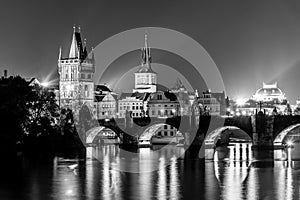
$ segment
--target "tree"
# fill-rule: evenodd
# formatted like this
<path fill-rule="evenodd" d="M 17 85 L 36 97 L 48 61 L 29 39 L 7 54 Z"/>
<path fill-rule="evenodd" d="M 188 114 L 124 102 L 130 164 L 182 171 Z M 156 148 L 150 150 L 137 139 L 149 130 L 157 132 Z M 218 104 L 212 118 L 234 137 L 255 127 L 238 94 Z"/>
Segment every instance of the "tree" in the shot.
<path fill-rule="evenodd" d="M 0 92 L 1 96 L 0 101 L 0 116 L 2 124 L 2 128 L 0 136 L 0 140 L 3 145 L 0 145 L 0 151 L 10 154 L 15 154 L 17 150 L 17 144 L 22 144 L 27 147 L 46 147 L 42 144 L 51 144 L 50 140 L 58 131 L 57 121 L 59 116 L 58 107 L 55 98 L 55 94 L 51 91 L 38 85 L 30 86 L 27 81 L 19 76 L 0 79 Z M 35 145 L 40 143 L 40 146 Z"/>
<path fill-rule="evenodd" d="M 47 89 L 38 85 L 33 85 L 27 99 L 27 105 L 29 114 L 26 121 L 25 120 L 23 124 L 25 130 L 27 134 L 33 137 L 38 137 L 42 135 L 48 135 L 54 131 L 56 131 L 58 127 L 57 126 L 59 118 L 59 108 L 56 103 L 55 94 Z"/>
<path fill-rule="evenodd" d="M 23 126 L 23 122 L 26 121 L 29 115 L 27 101 L 28 94 L 30 93 L 30 89 L 27 82 L 19 76 L 6 78 L 2 77 L 0 80 L 0 119 L 1 123 L 0 142 L 0 152 L 4 155 L 10 157 L 13 155 L 16 155 L 17 148 L 17 144 L 21 144 L 24 132 Z"/>

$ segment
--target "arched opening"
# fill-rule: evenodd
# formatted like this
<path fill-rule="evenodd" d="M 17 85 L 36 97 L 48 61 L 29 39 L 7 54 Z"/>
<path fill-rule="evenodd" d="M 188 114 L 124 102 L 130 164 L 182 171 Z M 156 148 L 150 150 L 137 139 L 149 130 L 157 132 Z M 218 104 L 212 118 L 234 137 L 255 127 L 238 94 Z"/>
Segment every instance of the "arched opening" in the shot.
<path fill-rule="evenodd" d="M 239 128 L 234 126 L 227 126 L 221 127 L 216 129 L 207 135 L 205 141 L 205 158 L 209 160 L 232 160 L 236 161 L 251 160 L 251 152 L 252 140 L 250 136 L 246 132 Z"/>
<path fill-rule="evenodd" d="M 183 139 L 183 134 L 180 132 L 174 127 L 168 124 L 164 123 L 158 123 L 160 124 L 155 124 L 149 127 L 139 136 L 139 141 L 138 139 L 139 146 L 144 147 L 148 147 L 154 144 L 162 145 L 167 144 L 177 144 L 181 142 L 184 138 Z"/>
<path fill-rule="evenodd" d="M 95 127 L 91 129 L 86 132 L 86 144 L 90 145 L 105 144 L 114 144 L 119 143 L 119 139 L 116 133 L 112 130 L 103 126 L 98 126 L 100 127 Z"/>
<path fill-rule="evenodd" d="M 275 160 L 286 160 L 290 161 L 295 160 L 300 160 L 300 123 L 289 126 L 289 127 L 286 128 L 277 135 L 273 143 L 274 145 L 275 150 L 274 155 Z M 287 164 L 292 164 L 288 162 Z"/>
<path fill-rule="evenodd" d="M 281 145 L 279 146 L 283 145 L 288 144 L 286 145 L 293 143 L 299 143 L 300 141 L 300 123 L 289 126 L 289 127 L 286 128 L 278 134 L 274 141 L 274 145 L 276 146 Z"/>

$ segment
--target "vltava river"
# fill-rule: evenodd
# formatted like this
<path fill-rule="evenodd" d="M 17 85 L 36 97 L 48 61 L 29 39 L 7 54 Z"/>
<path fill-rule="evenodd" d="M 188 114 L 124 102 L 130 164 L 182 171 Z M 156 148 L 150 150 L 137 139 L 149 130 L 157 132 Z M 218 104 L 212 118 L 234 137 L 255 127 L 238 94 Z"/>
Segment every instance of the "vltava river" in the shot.
<path fill-rule="evenodd" d="M 127 159 L 118 146 L 106 145 L 93 149 L 93 153 L 100 161 L 93 159 L 74 159 L 57 157 L 49 162 L 41 161 L 26 161 L 22 171 L 0 180 L 0 199 L 6 200 L 15 199 L 41 200 L 54 199 L 64 200 L 71 199 L 140 199 L 144 200 L 151 199 L 205 199 L 209 200 L 220 199 L 237 200 L 244 199 L 258 199 L 287 200 L 300 198 L 300 161 L 297 161 L 297 155 L 300 155 L 300 148 L 296 147 L 285 152 L 277 150 L 276 154 L 289 156 L 289 161 L 276 161 L 272 162 L 268 159 L 258 161 L 253 158 L 250 144 L 235 144 L 228 148 L 227 154 L 221 151 L 215 155 L 215 160 L 203 162 L 178 156 L 183 152 L 183 147 L 170 146 L 166 147 L 159 154 L 153 155 L 154 150 L 146 149 L 140 149 L 136 157 L 132 155 L 131 162 L 123 161 Z M 133 170 L 137 170 L 141 173 L 134 173 Z M 151 159 L 158 161 L 153 163 Z"/>

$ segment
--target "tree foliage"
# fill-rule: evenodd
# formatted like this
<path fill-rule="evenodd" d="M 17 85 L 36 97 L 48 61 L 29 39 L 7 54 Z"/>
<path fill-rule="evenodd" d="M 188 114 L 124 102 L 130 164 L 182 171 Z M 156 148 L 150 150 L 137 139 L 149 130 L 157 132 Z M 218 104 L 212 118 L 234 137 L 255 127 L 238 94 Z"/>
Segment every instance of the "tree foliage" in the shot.
<path fill-rule="evenodd" d="M 1 141 L 0 149 L 1 151 L 14 152 L 17 150 L 17 144 L 23 144 L 29 141 L 33 144 L 32 140 L 37 140 L 56 133 L 58 128 L 57 123 L 59 115 L 59 109 L 55 101 L 55 94 L 51 91 L 38 85 L 30 86 L 27 81 L 19 76 L 14 77 L 4 78 L 0 78 L 0 116 L 1 124 L 0 143 Z"/>

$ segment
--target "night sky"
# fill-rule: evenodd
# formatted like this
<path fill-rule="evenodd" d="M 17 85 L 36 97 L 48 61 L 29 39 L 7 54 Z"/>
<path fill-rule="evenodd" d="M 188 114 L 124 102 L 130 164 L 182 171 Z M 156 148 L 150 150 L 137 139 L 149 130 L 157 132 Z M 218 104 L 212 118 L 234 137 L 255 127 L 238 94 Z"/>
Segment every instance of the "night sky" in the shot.
<path fill-rule="evenodd" d="M 291 103 L 300 97 L 300 1 L 285 1 L 281 0 L 259 1 L 228 1 L 213 0 L 201 1 L 159 1 L 152 0 L 144 1 L 140 0 L 104 1 L 97 0 L 89 1 L 38 0 L 34 1 L 28 0 L 24 1 L 2 0 L 0 10 L 0 70 L 8 69 L 9 73 L 26 77 L 35 77 L 42 79 L 49 77 L 53 79 L 57 78 L 57 69 L 58 49 L 62 45 L 64 55 L 68 54 L 73 24 L 80 24 L 82 32 L 90 47 L 95 46 L 112 35 L 129 29 L 141 27 L 163 27 L 176 30 L 190 36 L 201 44 L 210 55 L 218 67 L 223 78 L 227 94 L 232 98 L 249 97 L 262 85 L 262 81 L 269 82 L 277 81 L 280 87 L 286 94 Z"/>

